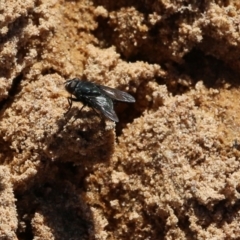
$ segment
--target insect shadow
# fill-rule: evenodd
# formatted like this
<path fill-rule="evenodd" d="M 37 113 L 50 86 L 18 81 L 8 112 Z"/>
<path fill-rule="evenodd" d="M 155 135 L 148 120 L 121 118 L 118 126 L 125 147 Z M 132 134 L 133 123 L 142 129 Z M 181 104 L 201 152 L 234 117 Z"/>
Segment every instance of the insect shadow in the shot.
<path fill-rule="evenodd" d="M 71 110 L 71 114 L 69 114 L 64 118 L 60 118 L 57 120 L 58 130 L 50 137 L 48 146 L 48 152 L 51 152 L 53 159 L 57 159 L 60 161 L 69 162 L 73 162 L 76 164 L 80 164 L 83 168 L 86 167 L 90 170 L 95 163 L 104 162 L 108 162 L 112 155 L 114 150 L 115 135 L 115 131 L 112 131 L 115 125 L 106 125 L 104 118 L 99 118 L 94 111 L 83 111 L 80 118 L 80 114 L 77 107 L 73 107 Z"/>

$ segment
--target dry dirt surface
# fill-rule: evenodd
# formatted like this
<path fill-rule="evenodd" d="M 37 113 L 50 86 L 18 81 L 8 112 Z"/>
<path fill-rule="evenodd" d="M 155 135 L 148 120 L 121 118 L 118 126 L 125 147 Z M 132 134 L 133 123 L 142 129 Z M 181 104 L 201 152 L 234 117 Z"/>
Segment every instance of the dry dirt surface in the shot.
<path fill-rule="evenodd" d="M 89 240 L 126 240 L 225 239 L 240 239 L 240 41 L 240 3 L 236 0 L 220 1 L 160 0 L 121 0 L 117 1 L 103 0 L 0 0 L 0 239 L 39 240 Z M 82 102 L 74 102 L 70 111 L 66 114 L 69 106 L 67 99 L 69 95 L 64 88 L 64 81 L 75 77 L 122 90 L 134 96 L 137 102 L 115 104 L 115 110 L 121 122 L 115 124 L 88 106 L 79 112 Z"/>

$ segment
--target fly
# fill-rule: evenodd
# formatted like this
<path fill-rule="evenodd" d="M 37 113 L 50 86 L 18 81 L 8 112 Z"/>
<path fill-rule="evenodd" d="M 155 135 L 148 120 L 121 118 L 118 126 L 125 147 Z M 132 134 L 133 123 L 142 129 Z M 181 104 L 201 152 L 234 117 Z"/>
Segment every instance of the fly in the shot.
<path fill-rule="evenodd" d="M 84 106 L 79 110 L 82 111 L 83 107 L 88 106 L 99 111 L 107 118 L 117 123 L 119 120 L 114 110 L 114 101 L 127 102 L 131 103 L 135 102 L 135 98 L 129 94 L 123 91 L 101 85 L 96 84 L 88 81 L 83 81 L 77 78 L 75 78 L 65 82 L 65 88 L 71 95 L 71 97 L 68 97 L 69 106 L 68 113 L 71 108 L 73 101 L 82 102 Z"/>

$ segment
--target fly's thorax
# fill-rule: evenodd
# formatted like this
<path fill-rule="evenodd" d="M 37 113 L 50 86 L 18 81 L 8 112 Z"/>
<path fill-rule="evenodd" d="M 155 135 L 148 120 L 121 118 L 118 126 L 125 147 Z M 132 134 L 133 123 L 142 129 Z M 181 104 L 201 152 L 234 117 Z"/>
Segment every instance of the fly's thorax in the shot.
<path fill-rule="evenodd" d="M 78 85 L 76 87 L 75 92 L 77 96 L 79 94 L 87 97 L 88 96 L 100 96 L 102 94 L 100 89 L 94 84 L 90 82 L 86 81 L 79 81 Z"/>

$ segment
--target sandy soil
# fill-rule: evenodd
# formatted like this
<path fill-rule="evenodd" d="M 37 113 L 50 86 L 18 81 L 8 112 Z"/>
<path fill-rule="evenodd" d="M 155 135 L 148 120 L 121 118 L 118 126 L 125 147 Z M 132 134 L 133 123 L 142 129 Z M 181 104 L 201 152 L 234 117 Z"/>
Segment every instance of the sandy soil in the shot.
<path fill-rule="evenodd" d="M 37 0 L 1 0 L 0 7 L 0 181 L 0 239 L 61 239 L 101 239 L 240 239 L 240 233 L 240 108 L 239 79 L 240 73 L 240 1 L 191 1 L 171 0 L 133 1 L 81 0 L 77 1 Z M 135 104 L 117 104 L 115 108 L 120 121 L 117 125 L 86 106 L 80 113 L 81 103 L 75 103 L 68 114 L 64 115 L 68 108 L 67 93 L 64 88 L 64 81 L 75 77 L 120 89 L 133 95 L 137 99 Z"/>

